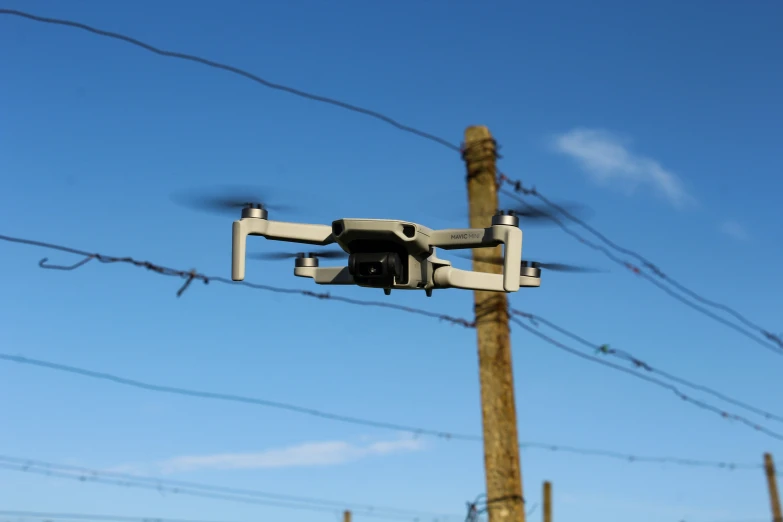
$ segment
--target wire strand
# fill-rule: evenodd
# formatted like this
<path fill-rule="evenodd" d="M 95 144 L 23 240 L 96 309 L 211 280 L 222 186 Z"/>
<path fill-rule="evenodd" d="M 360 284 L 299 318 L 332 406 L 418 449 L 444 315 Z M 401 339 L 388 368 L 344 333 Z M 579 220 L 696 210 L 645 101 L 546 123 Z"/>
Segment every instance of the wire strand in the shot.
<path fill-rule="evenodd" d="M 510 321 L 550 344 L 564 351 L 581 358 L 616 370 L 633 376 L 639 379 L 669 390 L 681 399 L 700 408 L 714 413 L 725 419 L 736 421 L 770 437 L 783 441 L 783 434 L 779 433 L 739 415 L 731 413 L 711 405 L 701 400 L 690 397 L 671 384 L 594 356 L 588 355 L 564 344 L 540 332 L 524 323 L 516 317 L 511 317 Z"/>
<path fill-rule="evenodd" d="M 460 151 L 460 147 L 440 137 L 413 127 L 405 125 L 390 117 L 379 112 L 358 106 L 332 98 L 307 92 L 288 86 L 272 82 L 262 78 L 246 70 L 193 55 L 172 51 L 164 50 L 126 35 L 93 27 L 82 23 L 63 19 L 44 17 L 13 9 L 0 9 L 0 15 L 11 15 L 34 21 L 80 29 L 102 36 L 126 42 L 156 54 L 162 56 L 194 62 L 241 76 L 251 80 L 268 88 L 285 92 L 300 97 L 335 106 L 371 117 L 384 122 L 402 131 L 416 135 L 439 144 L 452 150 Z"/>
<path fill-rule="evenodd" d="M 587 246 L 602 253 L 612 261 L 631 270 L 669 295 L 702 314 L 738 332 L 761 345 L 779 354 L 783 354 L 783 340 L 768 330 L 749 320 L 745 316 L 728 306 L 709 299 L 689 289 L 667 275 L 657 266 L 643 256 L 629 249 L 620 246 L 561 206 L 554 203 L 534 188 L 525 188 L 520 181 L 514 180 L 499 172 L 499 185 L 510 185 L 515 192 L 501 190 L 502 193 L 522 203 L 528 204 L 514 192 L 536 197 L 546 205 L 576 224 L 581 226 L 593 234 L 611 248 L 621 253 L 639 260 L 651 273 L 697 301 L 728 313 L 738 319 L 749 328 L 757 330 L 763 337 L 758 337 L 748 330 L 737 325 L 676 293 L 637 267 L 613 255 L 609 250 L 586 239 L 566 226 L 562 221 L 555 216 L 548 217 L 553 221 L 565 232 Z"/>
<path fill-rule="evenodd" d="M 145 516 L 147 517 L 140 517 L 117 515 L 105 515 L 78 513 L 48 512 L 13 510 L 0 510 L 0 516 L 17 517 L 17 519 L 46 521 L 57 520 L 85 520 L 103 522 L 219 522 L 213 521 Z"/>
<path fill-rule="evenodd" d="M 690 381 L 654 367 L 628 352 L 610 348 L 607 344 L 599 345 L 589 341 L 578 335 L 538 315 L 511 308 L 511 313 L 528 319 L 534 324 L 541 323 L 594 350 L 598 353 L 609 355 L 631 363 L 636 368 L 660 375 L 668 379 L 688 387 L 714 396 L 722 400 L 774 421 L 783 422 L 783 416 L 771 412 L 754 406 L 724 394 L 706 386 Z"/>
<path fill-rule="evenodd" d="M 765 348 L 778 355 L 783 355 L 783 351 L 779 347 L 768 342 L 763 338 L 757 336 L 748 330 L 725 319 L 698 305 L 679 295 L 643 271 L 638 267 L 630 263 L 619 258 L 606 248 L 587 239 L 575 232 L 564 224 L 561 220 L 554 216 L 550 216 L 550 220 L 554 221 L 564 232 L 573 237 L 586 246 L 602 253 L 608 258 L 617 264 L 626 268 L 635 274 L 656 286 L 667 294 L 699 312 L 724 325 L 731 328 Z M 527 204 L 522 198 L 508 191 L 503 190 L 500 192 L 523 203 Z"/>
<path fill-rule="evenodd" d="M 79 481 L 126 487 L 133 487 L 167 493 L 277 507 L 318 511 L 332 511 L 336 508 L 349 509 L 353 512 L 365 516 L 378 518 L 405 519 L 428 517 L 450 517 L 455 515 L 429 513 L 398 508 L 349 503 L 310 497 L 277 494 L 254 490 L 211 485 L 185 481 L 161 479 L 55 463 L 39 460 L 0 455 L 0 468 L 49 476 L 56 478 L 71 478 Z"/>
<path fill-rule="evenodd" d="M 4 353 L 0 353 L 0 360 L 26 365 L 36 366 L 96 379 L 108 381 L 123 385 L 155 392 L 228 402 L 243 403 L 251 405 L 279 409 L 339 422 L 407 433 L 418 436 L 430 436 L 443 439 L 457 439 L 475 441 L 482 441 L 480 436 L 454 434 L 449 432 L 361 418 L 338 414 L 315 409 L 269 400 L 231 394 L 210 392 L 153 384 L 121 377 L 103 372 L 98 372 L 51 362 L 23 357 Z"/>
<path fill-rule="evenodd" d="M 388 302 L 356 299 L 333 295 L 327 292 L 322 293 L 296 289 L 285 288 L 242 281 L 234 281 L 223 277 L 209 276 L 193 270 L 185 270 L 175 269 L 152 263 L 148 261 L 140 261 L 130 257 L 118 257 L 88 252 L 70 247 L 40 241 L 0 235 L 0 240 L 13 243 L 22 244 L 60 251 L 86 257 L 82 261 L 73 265 L 64 265 L 69 271 L 83 266 L 90 260 L 95 259 L 106 264 L 118 263 L 129 264 L 136 267 L 143 268 L 162 275 L 185 279 L 185 283 L 177 292 L 177 297 L 181 297 L 191 281 L 198 280 L 206 284 L 213 282 L 229 285 L 239 286 L 276 293 L 300 295 L 323 300 L 331 300 L 354 305 L 378 307 L 397 310 L 447 322 L 468 328 L 474 328 L 475 322 L 470 320 Z M 39 263 L 40 267 L 46 269 L 63 269 L 63 265 L 48 265 L 48 258 L 43 258 Z"/>
<path fill-rule="evenodd" d="M 276 402 L 264 399 L 157 385 L 129 379 L 106 373 L 13 355 L 0 353 L 0 360 L 21 364 L 36 366 L 139 388 L 155 392 L 169 393 L 200 398 L 242 403 L 250 405 L 281 409 L 334 421 L 354 424 L 412 434 L 416 436 L 429 436 L 445 440 L 483 442 L 482 436 L 373 420 L 332 413 L 305 407 Z M 706 467 L 720 469 L 760 469 L 761 464 L 734 463 L 719 461 L 711 461 L 672 457 L 656 457 L 636 455 L 598 449 L 583 448 L 528 441 L 519 443 L 520 449 L 535 449 L 609 458 L 631 462 L 641 462 L 694 467 Z"/>

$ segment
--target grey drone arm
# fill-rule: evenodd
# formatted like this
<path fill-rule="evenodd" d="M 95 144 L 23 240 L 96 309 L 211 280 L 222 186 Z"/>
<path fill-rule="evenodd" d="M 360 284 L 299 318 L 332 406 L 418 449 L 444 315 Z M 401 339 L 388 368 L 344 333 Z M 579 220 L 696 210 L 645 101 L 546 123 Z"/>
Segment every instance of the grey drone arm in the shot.
<path fill-rule="evenodd" d="M 341 285 L 348 285 L 355 284 L 355 280 L 348 270 L 348 267 L 320 267 L 298 266 L 294 268 L 294 276 L 312 278 L 316 284 Z"/>
<path fill-rule="evenodd" d="M 326 225 L 293 223 L 254 218 L 244 218 L 233 222 L 232 245 L 232 281 L 244 281 L 246 258 L 246 243 L 248 235 L 262 236 L 268 239 L 318 245 L 326 245 L 334 242 L 331 226 Z"/>
<path fill-rule="evenodd" d="M 441 248 L 445 250 L 487 247 L 493 247 L 501 244 L 505 245 L 504 252 L 504 261 L 501 288 L 494 291 L 516 292 L 520 287 L 522 252 L 522 230 L 515 226 L 503 225 L 494 225 L 485 229 L 446 229 L 433 231 L 430 237 L 431 246 Z"/>
<path fill-rule="evenodd" d="M 433 274 L 433 278 L 436 288 L 458 288 L 472 290 L 481 290 L 498 292 L 508 291 L 505 284 L 504 275 L 480 272 L 476 272 L 457 269 L 451 266 L 443 266 L 436 269 Z M 525 276 L 517 277 L 518 287 L 540 287 L 540 278 Z"/>

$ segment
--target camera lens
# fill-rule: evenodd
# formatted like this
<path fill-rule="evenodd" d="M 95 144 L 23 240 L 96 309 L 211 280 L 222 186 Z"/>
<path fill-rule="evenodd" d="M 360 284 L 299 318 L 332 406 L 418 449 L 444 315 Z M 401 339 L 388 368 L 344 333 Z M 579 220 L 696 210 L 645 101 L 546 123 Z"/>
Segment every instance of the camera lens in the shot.
<path fill-rule="evenodd" d="M 365 262 L 359 264 L 359 273 L 361 276 L 370 277 L 374 276 L 381 275 L 383 271 L 382 263 L 378 262 Z"/>

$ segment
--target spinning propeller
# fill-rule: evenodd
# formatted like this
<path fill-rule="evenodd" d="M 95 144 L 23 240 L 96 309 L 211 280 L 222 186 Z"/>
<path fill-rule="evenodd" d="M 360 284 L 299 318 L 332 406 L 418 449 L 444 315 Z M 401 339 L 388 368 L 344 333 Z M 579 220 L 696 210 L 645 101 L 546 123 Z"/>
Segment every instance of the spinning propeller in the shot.
<path fill-rule="evenodd" d="M 490 214 L 480 215 L 480 217 L 488 218 L 487 220 L 497 213 L 502 211 L 503 215 L 511 213 L 519 218 L 521 227 L 538 226 L 548 226 L 555 225 L 557 221 L 562 221 L 567 220 L 566 214 L 583 220 L 589 218 L 593 213 L 592 209 L 583 204 L 567 202 L 557 203 L 558 209 L 552 206 L 541 204 L 532 204 L 516 202 L 516 204 L 504 207 Z M 449 221 L 456 219 L 457 214 L 447 210 L 446 220 Z M 465 215 L 463 210 L 460 214 Z M 460 221 L 465 219 L 461 216 Z"/>
<path fill-rule="evenodd" d="M 522 261 L 523 266 L 529 266 L 533 268 L 538 268 L 545 270 L 563 272 L 573 272 L 592 273 L 599 272 L 601 271 L 591 268 L 559 263 L 551 263 Z M 502 257 L 477 256 L 475 260 L 499 266 L 504 266 L 504 258 Z M 472 256 L 465 254 L 455 254 L 459 257 L 466 259 L 473 259 Z"/>
<path fill-rule="evenodd" d="M 246 257 L 261 260 L 282 260 L 309 257 L 313 257 L 323 259 L 346 259 L 350 256 L 346 252 L 340 251 L 316 251 L 318 252 L 304 253 L 276 252 L 256 253 L 248 253 Z"/>
<path fill-rule="evenodd" d="M 170 198 L 176 203 L 196 210 L 224 214 L 238 215 L 240 210 L 248 207 L 279 211 L 291 210 L 291 207 L 276 204 L 272 205 L 268 204 L 269 198 L 267 192 L 256 187 L 238 186 L 223 186 L 208 190 L 195 191 L 174 195 Z"/>

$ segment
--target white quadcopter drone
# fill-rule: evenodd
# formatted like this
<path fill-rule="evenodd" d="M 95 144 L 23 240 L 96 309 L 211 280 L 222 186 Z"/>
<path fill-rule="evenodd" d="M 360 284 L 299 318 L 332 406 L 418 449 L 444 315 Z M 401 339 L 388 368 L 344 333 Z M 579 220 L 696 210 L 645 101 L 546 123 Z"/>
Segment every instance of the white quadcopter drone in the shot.
<path fill-rule="evenodd" d="M 578 267 L 557 263 L 530 262 L 522 260 L 522 232 L 519 227 L 519 218 L 550 221 L 553 215 L 550 209 L 537 209 L 531 205 L 507 212 L 498 211 L 488 228 L 468 228 L 434 230 L 412 222 L 399 220 L 346 218 L 335 220 L 329 225 L 274 221 L 269 219 L 269 206 L 261 203 L 265 198 L 248 198 L 249 189 L 232 187 L 229 195 L 221 196 L 212 191 L 208 195 L 175 199 L 189 206 L 204 210 L 237 212 L 241 208 L 241 218 L 233 222 L 232 247 L 232 280 L 244 281 L 247 258 L 268 259 L 294 259 L 294 276 L 312 278 L 319 285 L 354 285 L 370 288 L 381 288 L 388 296 L 393 289 L 408 290 L 422 290 L 430 297 L 434 289 L 454 288 L 496 292 L 515 292 L 524 287 L 540 287 L 542 269 L 558 271 L 586 271 Z M 504 245 L 502 257 L 479 257 L 480 261 L 502 266 L 502 274 L 456 269 L 450 261 L 438 258 L 436 249 L 451 250 L 495 247 Z M 276 241 L 325 246 L 335 243 L 343 250 L 294 254 L 288 253 L 247 253 L 247 236 L 259 236 Z M 347 259 L 347 266 L 319 267 L 319 259 Z"/>
<path fill-rule="evenodd" d="M 541 270 L 538 266 L 529 266 L 521 260 L 522 238 L 518 217 L 510 213 L 500 213 L 492 217 L 492 225 L 485 229 L 451 229 L 435 230 L 407 221 L 379 219 L 337 219 L 330 225 L 293 223 L 269 220 L 267 211 L 261 204 L 250 204 L 242 209 L 241 218 L 233 222 L 232 250 L 232 280 L 244 281 L 245 273 L 247 236 L 261 236 L 271 240 L 324 246 L 336 242 L 348 256 L 348 266 L 319 267 L 319 254 L 298 254 L 295 259 L 294 275 L 313 279 L 319 285 L 355 285 L 372 288 L 382 288 L 387 296 L 393 289 L 424 290 L 427 296 L 431 296 L 433 289 L 454 288 L 500 292 L 516 292 L 522 287 L 539 287 Z M 503 274 L 497 274 L 461 270 L 453 267 L 450 262 L 437 257 L 436 248 L 447 250 L 492 247 L 504 245 Z"/>

